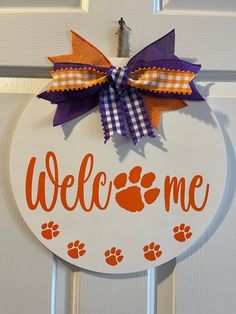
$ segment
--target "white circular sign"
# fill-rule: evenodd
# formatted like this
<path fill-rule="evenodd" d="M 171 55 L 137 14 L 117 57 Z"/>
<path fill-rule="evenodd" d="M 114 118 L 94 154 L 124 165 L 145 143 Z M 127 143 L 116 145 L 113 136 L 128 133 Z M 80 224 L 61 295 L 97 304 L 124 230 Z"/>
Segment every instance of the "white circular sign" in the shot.
<path fill-rule="evenodd" d="M 139 271 L 163 264 L 181 253 L 193 243 L 207 228 L 216 212 L 224 190 L 226 171 L 226 157 L 223 137 L 217 122 L 206 102 L 188 102 L 188 107 L 164 114 L 162 123 L 164 132 L 153 139 L 144 139 L 136 146 L 129 140 L 116 136 L 104 145 L 100 116 L 97 109 L 82 117 L 60 126 L 52 128 L 52 121 L 56 108 L 47 101 L 35 97 L 23 113 L 18 123 L 13 138 L 10 157 L 10 173 L 13 192 L 18 208 L 30 229 L 48 249 L 70 263 L 90 270 L 109 273 L 125 273 Z"/>

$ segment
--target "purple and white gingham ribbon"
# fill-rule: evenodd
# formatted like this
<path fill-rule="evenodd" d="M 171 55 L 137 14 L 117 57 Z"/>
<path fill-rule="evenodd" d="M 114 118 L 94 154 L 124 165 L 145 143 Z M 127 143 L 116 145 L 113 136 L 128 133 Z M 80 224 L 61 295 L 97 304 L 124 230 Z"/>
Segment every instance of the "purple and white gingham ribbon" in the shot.
<path fill-rule="evenodd" d="M 128 73 L 128 68 L 120 68 L 111 67 L 109 75 L 109 83 L 104 86 L 99 96 L 99 106 L 103 128 L 105 142 L 109 139 L 114 132 L 126 137 L 130 135 L 135 145 L 144 136 L 156 137 L 151 123 L 142 97 L 134 88 L 127 85 Z"/>

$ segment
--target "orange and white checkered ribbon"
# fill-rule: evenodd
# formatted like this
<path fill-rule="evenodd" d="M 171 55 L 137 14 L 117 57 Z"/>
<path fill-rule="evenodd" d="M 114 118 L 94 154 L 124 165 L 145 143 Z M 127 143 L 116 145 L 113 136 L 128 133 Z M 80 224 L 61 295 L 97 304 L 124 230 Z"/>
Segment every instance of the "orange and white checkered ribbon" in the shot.
<path fill-rule="evenodd" d="M 190 85 L 190 83 L 197 74 L 191 72 L 174 70 L 159 68 L 141 68 L 143 69 L 138 69 L 129 73 L 127 84 L 137 89 L 155 92 L 158 93 L 173 93 L 177 94 L 190 95 L 192 92 Z M 52 84 L 48 91 L 56 91 L 77 90 L 91 87 L 100 84 L 102 84 L 108 81 L 108 73 L 99 71 L 91 68 L 90 69 L 84 68 L 80 68 L 78 69 L 61 69 L 56 71 L 52 71 L 51 73 L 53 80 Z"/>
<path fill-rule="evenodd" d="M 107 73 L 98 71 L 93 69 L 79 68 L 81 69 L 73 69 L 69 68 L 71 69 L 62 69 L 55 71 L 51 71 L 51 74 L 53 79 L 52 84 L 50 87 L 48 91 L 58 91 L 75 90 L 87 88 L 91 87 L 98 84 L 101 84 L 107 81 Z"/>
<path fill-rule="evenodd" d="M 129 74 L 128 84 L 138 89 L 156 92 L 165 93 L 191 94 L 192 92 L 191 88 L 189 84 L 196 75 L 195 73 L 180 71 L 166 69 L 156 68 L 152 68 L 150 69 L 139 69 L 134 71 Z"/>

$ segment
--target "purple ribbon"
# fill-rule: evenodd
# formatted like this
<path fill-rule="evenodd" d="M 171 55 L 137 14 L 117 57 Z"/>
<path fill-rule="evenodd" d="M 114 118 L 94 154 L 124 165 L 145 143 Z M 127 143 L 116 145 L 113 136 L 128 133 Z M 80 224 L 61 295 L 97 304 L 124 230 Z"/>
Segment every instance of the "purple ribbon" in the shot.
<path fill-rule="evenodd" d="M 111 67 L 109 71 L 109 84 L 106 84 L 99 94 L 99 106 L 103 128 L 105 143 L 115 131 L 116 132 L 123 136 L 127 137 L 129 133 L 135 145 L 139 139 L 146 135 L 151 137 L 155 136 L 148 114 L 146 110 L 142 96 L 133 88 L 127 85 L 128 73 L 128 67 L 120 68 Z M 128 132 L 126 127 L 128 127 Z"/>

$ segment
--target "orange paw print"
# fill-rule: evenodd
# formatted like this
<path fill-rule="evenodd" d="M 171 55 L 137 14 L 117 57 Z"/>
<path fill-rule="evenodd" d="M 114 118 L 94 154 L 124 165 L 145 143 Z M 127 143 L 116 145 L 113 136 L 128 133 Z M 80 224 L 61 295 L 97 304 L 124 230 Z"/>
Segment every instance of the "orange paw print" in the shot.
<path fill-rule="evenodd" d="M 104 254 L 106 258 L 106 263 L 112 266 L 115 266 L 122 261 L 124 256 L 120 254 L 122 253 L 121 249 L 116 249 L 116 247 L 112 247 L 110 250 L 106 250 Z"/>
<path fill-rule="evenodd" d="M 143 250 L 144 252 L 144 256 L 146 259 L 150 261 L 154 261 L 162 255 L 162 251 L 160 249 L 160 245 L 158 244 L 154 244 L 156 243 L 152 242 L 148 245 L 144 246 Z"/>
<path fill-rule="evenodd" d="M 77 259 L 82 256 L 86 253 L 86 250 L 84 248 L 85 246 L 86 245 L 78 240 L 76 240 L 76 241 L 68 243 L 67 248 L 68 246 L 68 252 L 67 252 L 70 257 L 74 259 Z"/>
<path fill-rule="evenodd" d="M 122 189 L 117 192 L 115 198 L 120 207 L 131 212 L 136 212 L 141 211 L 145 208 L 145 204 L 152 204 L 157 198 L 159 194 L 160 190 L 157 188 L 150 188 L 156 178 L 155 174 L 151 172 L 145 174 L 141 176 L 142 172 L 142 168 L 139 166 L 135 166 L 137 167 L 132 168 L 130 172 L 128 178 L 126 173 L 121 173 L 115 177 L 114 184 L 116 189 Z M 131 186 L 127 187 L 127 183 L 128 179 Z M 144 192 L 143 193 L 143 189 L 149 189 Z"/>
<path fill-rule="evenodd" d="M 174 236 L 175 239 L 180 242 L 184 242 L 192 236 L 192 233 L 190 231 L 190 226 L 185 226 L 184 222 L 183 224 L 182 224 L 178 226 L 176 226 L 173 228 Z"/>
<path fill-rule="evenodd" d="M 42 229 L 41 234 L 44 238 L 49 240 L 55 237 L 57 237 L 60 232 L 59 233 L 58 228 L 59 226 L 52 221 L 48 222 L 50 223 L 46 223 L 42 224 L 41 229 Z"/>

